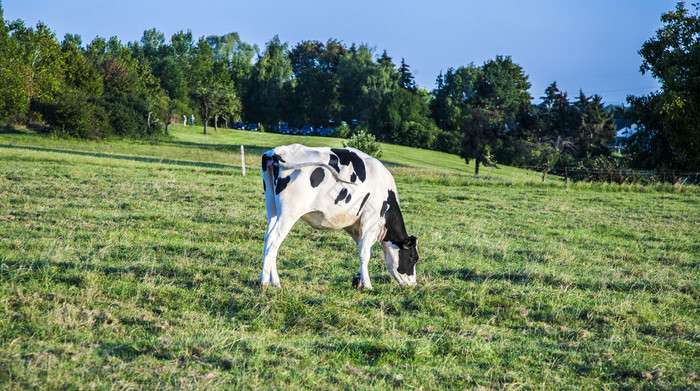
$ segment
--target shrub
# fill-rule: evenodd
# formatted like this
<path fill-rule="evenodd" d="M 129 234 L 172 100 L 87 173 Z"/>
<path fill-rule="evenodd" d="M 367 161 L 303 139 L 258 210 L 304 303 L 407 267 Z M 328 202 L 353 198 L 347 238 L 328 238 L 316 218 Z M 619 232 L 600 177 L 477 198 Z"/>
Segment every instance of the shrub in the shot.
<path fill-rule="evenodd" d="M 378 158 L 382 156 L 383 152 L 380 144 L 372 134 L 368 133 L 366 129 L 358 129 L 353 136 L 351 136 L 347 143 L 343 142 L 343 147 L 350 147 L 355 148 L 364 152 L 373 157 Z"/>
<path fill-rule="evenodd" d="M 438 130 L 435 139 L 433 143 L 432 149 L 456 155 L 458 155 L 460 151 L 461 141 L 461 135 L 457 132 L 448 131 L 442 130 Z"/>
<path fill-rule="evenodd" d="M 113 129 L 115 135 L 136 138 L 147 135 L 148 131 L 147 116 L 148 106 L 145 100 L 133 94 L 115 94 L 103 97 L 99 103 L 106 109 L 109 115 L 109 121 Z"/>
<path fill-rule="evenodd" d="M 351 136 L 352 132 L 350 128 L 347 124 L 343 123 L 334 130 L 333 135 L 334 137 L 343 138 L 348 138 Z"/>
<path fill-rule="evenodd" d="M 653 178 L 643 176 L 640 172 L 629 169 L 627 162 L 624 158 L 609 157 L 603 156 L 592 157 L 588 156 L 583 162 L 579 162 L 571 168 L 570 178 L 575 181 L 603 182 L 616 183 L 642 183 L 646 184 L 653 182 Z"/>
<path fill-rule="evenodd" d="M 104 138 L 110 136 L 112 132 L 107 113 L 105 109 L 88 99 L 87 95 L 79 91 L 67 89 L 58 93 L 54 101 L 41 107 L 41 113 L 54 134 L 73 137 L 95 139 Z"/>

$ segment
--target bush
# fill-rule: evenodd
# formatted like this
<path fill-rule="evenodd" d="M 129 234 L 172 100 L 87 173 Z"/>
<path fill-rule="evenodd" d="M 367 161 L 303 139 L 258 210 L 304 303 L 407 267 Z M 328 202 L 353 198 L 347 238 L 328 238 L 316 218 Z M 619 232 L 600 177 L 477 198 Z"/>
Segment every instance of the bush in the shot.
<path fill-rule="evenodd" d="M 113 129 L 115 135 L 136 138 L 146 136 L 148 132 L 147 116 L 148 106 L 145 100 L 133 94 L 114 94 L 103 97 L 99 103 L 106 109 L 109 115 L 109 121 Z"/>
<path fill-rule="evenodd" d="M 433 145 L 437 133 L 437 129 L 431 122 L 427 120 L 423 122 L 411 121 L 406 121 L 402 122 L 396 134 L 394 135 L 393 140 L 397 144 L 427 149 Z"/>
<path fill-rule="evenodd" d="M 589 157 L 577 163 L 572 169 L 569 175 L 572 180 L 577 181 L 602 182 L 615 183 L 621 184 L 626 183 L 642 183 L 647 184 L 653 182 L 653 178 L 646 177 L 640 174 L 640 172 L 629 169 L 627 162 L 624 158 L 608 157 L 603 156 Z"/>
<path fill-rule="evenodd" d="M 352 132 L 350 128 L 347 124 L 343 123 L 334 130 L 333 135 L 334 137 L 343 138 L 348 138 L 351 136 Z"/>
<path fill-rule="evenodd" d="M 112 131 L 106 110 L 88 99 L 87 95 L 77 90 L 65 90 L 58 93 L 55 100 L 51 103 L 44 105 L 40 108 L 41 113 L 54 134 L 73 137 L 95 139 L 104 138 L 110 136 Z"/>
<path fill-rule="evenodd" d="M 372 134 L 368 133 L 366 129 L 357 129 L 356 133 L 352 136 L 350 138 L 347 143 L 343 142 L 343 147 L 350 147 L 355 148 L 364 152 L 373 157 L 378 158 L 382 156 L 383 152 L 380 144 Z"/>
<path fill-rule="evenodd" d="M 459 155 L 461 144 L 461 138 L 459 132 L 454 132 L 442 130 L 438 130 L 435 139 L 433 143 L 432 149 L 435 150 L 452 154 Z"/>

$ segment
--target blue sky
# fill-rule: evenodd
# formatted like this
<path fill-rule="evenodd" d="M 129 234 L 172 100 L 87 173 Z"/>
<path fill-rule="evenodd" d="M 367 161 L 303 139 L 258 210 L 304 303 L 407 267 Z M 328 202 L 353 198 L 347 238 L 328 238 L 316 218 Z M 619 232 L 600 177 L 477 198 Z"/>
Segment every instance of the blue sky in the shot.
<path fill-rule="evenodd" d="M 123 43 L 139 40 L 146 29 L 156 28 L 168 37 L 180 30 L 191 30 L 195 37 L 238 32 L 242 40 L 261 47 L 276 34 L 291 47 L 303 40 L 326 40 L 332 37 L 347 43 L 368 43 L 378 56 L 385 49 L 398 65 L 403 56 L 411 68 L 420 87 L 434 89 L 436 76 L 450 68 L 472 63 L 479 65 L 497 55 L 510 55 L 524 70 L 533 86 L 530 91 L 536 102 L 553 80 L 574 99 L 581 88 L 587 95 L 600 94 L 606 103 L 622 104 L 628 94 L 641 95 L 658 89 L 657 81 L 639 72 L 641 61 L 638 50 L 661 26 L 660 15 L 675 8 L 676 1 L 662 0 L 482 0 L 478 1 L 438 0 L 429 1 L 367 0 L 340 1 L 300 0 L 195 1 L 133 0 L 108 1 L 98 0 L 3 0 L 2 4 L 6 20 L 23 19 L 28 26 L 42 20 L 62 39 L 66 33 L 81 34 L 85 45 L 96 36 L 106 37 L 117 36 Z"/>

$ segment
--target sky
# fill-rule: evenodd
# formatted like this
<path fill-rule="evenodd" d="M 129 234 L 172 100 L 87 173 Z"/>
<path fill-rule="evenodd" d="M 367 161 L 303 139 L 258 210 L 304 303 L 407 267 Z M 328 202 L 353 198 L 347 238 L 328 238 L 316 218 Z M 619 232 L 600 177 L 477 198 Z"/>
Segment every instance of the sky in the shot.
<path fill-rule="evenodd" d="M 6 22 L 21 18 L 28 27 L 42 21 L 62 40 L 66 33 L 79 34 L 85 45 L 97 36 L 108 38 L 116 36 L 124 43 L 140 40 L 145 30 L 155 28 L 164 33 L 167 39 L 180 30 L 191 30 L 195 38 L 238 32 L 242 40 L 260 47 L 276 35 L 291 48 L 305 40 L 327 41 L 331 37 L 348 45 L 365 43 L 375 50 L 376 57 L 386 50 L 398 66 L 404 57 L 420 87 L 433 90 L 438 73 L 472 63 L 478 66 L 498 55 L 511 56 L 513 61 L 522 67 L 532 85 L 530 92 L 537 104 L 552 81 L 574 101 L 582 90 L 588 96 L 598 93 L 606 104 L 623 104 L 627 95 L 644 95 L 659 89 L 659 83 L 648 74 L 642 75 L 639 69 L 642 59 L 638 52 L 645 41 L 649 40 L 661 26 L 661 14 L 675 9 L 676 0 L 439 0 L 425 1 L 403 0 L 364 0 L 342 1 L 314 0 L 200 0 L 196 1 L 174 0 L 1 0 Z"/>

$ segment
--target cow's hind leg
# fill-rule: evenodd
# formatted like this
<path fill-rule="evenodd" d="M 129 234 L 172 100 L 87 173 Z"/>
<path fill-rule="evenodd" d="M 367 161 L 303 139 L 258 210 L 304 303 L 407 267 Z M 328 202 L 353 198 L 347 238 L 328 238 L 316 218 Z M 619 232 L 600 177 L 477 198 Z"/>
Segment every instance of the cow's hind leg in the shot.
<path fill-rule="evenodd" d="M 260 277 L 258 283 L 263 286 L 269 284 L 280 287 L 280 283 L 277 271 L 277 264 L 276 259 L 279 247 L 288 234 L 295 223 L 296 219 L 288 219 L 278 215 L 276 219 L 269 219 L 267 232 L 265 236 L 265 241 L 263 257 L 263 265 Z"/>

